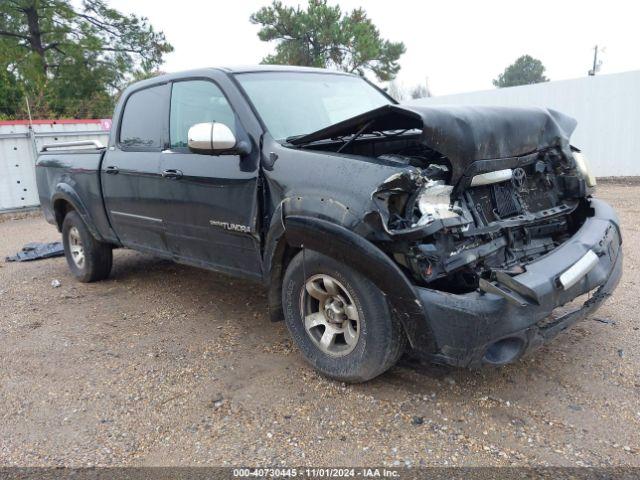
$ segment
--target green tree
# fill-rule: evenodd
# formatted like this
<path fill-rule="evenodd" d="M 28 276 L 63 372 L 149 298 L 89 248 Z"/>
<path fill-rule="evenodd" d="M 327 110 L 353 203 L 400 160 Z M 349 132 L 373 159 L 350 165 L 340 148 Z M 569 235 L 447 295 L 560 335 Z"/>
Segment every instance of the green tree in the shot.
<path fill-rule="evenodd" d="M 493 85 L 499 88 L 547 82 L 548 78 L 544 76 L 545 68 L 541 61 L 528 55 L 523 55 L 517 59 L 514 63 L 507 67 L 497 78 L 493 80 Z"/>
<path fill-rule="evenodd" d="M 71 116 L 76 117 L 100 117 L 110 115 L 115 94 L 132 78 L 154 70 L 161 64 L 163 55 L 173 50 L 162 32 L 156 32 L 145 18 L 134 15 L 125 15 L 109 7 L 105 0 L 83 0 L 81 4 L 68 0 L 1 0 L 0 5 L 0 70 L 7 73 L 0 86 L 0 116 L 24 116 L 23 98 L 16 103 L 13 85 L 18 85 L 22 96 L 27 96 L 32 105 L 32 115 L 43 117 Z"/>
<path fill-rule="evenodd" d="M 343 15 L 339 6 L 329 6 L 326 0 L 310 0 L 306 9 L 285 6 L 279 0 L 274 0 L 271 6 L 264 7 L 250 16 L 250 21 L 261 26 L 258 36 L 263 41 L 277 41 L 275 53 L 263 59 L 261 63 L 272 64 L 285 64 L 338 69 L 363 75 L 368 71 L 373 72 L 380 81 L 393 80 L 400 68 L 398 60 L 405 51 L 403 42 L 393 42 L 381 38 L 380 33 L 361 7 Z"/>
<path fill-rule="evenodd" d="M 5 118 L 14 118 L 19 112 L 21 107 L 24 103 L 22 90 L 14 73 L 11 69 L 9 64 L 0 60 L 0 119 Z M 2 39 L 0 39 L 0 52 L 5 48 Z"/>

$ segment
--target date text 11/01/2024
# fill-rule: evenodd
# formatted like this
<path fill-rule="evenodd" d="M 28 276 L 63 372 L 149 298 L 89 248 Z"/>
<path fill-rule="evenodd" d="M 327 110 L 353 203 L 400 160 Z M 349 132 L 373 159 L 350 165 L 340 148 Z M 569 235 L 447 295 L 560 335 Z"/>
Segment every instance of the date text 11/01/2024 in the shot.
<path fill-rule="evenodd" d="M 240 478 L 250 478 L 254 477 L 261 478 L 267 477 L 272 478 L 293 478 L 297 477 L 318 478 L 347 478 L 351 477 L 372 478 L 399 478 L 400 473 L 397 469 L 377 468 L 247 468 L 245 469 L 233 469 L 233 476 Z"/>

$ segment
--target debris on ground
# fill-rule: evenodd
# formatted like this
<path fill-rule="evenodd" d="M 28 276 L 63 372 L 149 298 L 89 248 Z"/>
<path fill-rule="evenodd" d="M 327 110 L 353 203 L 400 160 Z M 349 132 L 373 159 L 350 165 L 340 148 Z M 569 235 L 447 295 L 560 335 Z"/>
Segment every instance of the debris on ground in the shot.
<path fill-rule="evenodd" d="M 33 242 L 25 245 L 22 250 L 11 256 L 6 256 L 5 261 L 10 262 L 23 262 L 62 256 L 64 256 L 64 249 L 61 242 L 55 242 L 43 243 Z"/>
<path fill-rule="evenodd" d="M 53 288 L 57 288 L 60 287 L 61 283 L 59 280 L 55 279 L 51 281 L 51 285 Z"/>
<path fill-rule="evenodd" d="M 592 320 L 605 324 L 616 325 L 616 322 L 612 320 L 606 318 L 596 317 L 592 317 Z"/>
<path fill-rule="evenodd" d="M 424 417 L 420 416 L 413 416 L 411 423 L 414 425 L 422 425 L 424 422 Z"/>

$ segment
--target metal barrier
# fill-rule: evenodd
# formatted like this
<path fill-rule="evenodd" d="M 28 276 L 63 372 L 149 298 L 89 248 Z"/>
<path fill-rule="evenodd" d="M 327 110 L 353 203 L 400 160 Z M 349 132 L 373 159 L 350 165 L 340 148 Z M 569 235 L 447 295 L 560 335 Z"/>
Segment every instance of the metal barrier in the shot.
<path fill-rule="evenodd" d="M 38 153 L 44 147 L 58 144 L 74 142 L 88 142 L 93 146 L 95 141 L 107 145 L 111 123 L 109 119 L 75 120 L 68 120 L 0 121 L 0 212 L 24 209 L 39 206 L 39 201 L 35 178 L 35 164 Z"/>

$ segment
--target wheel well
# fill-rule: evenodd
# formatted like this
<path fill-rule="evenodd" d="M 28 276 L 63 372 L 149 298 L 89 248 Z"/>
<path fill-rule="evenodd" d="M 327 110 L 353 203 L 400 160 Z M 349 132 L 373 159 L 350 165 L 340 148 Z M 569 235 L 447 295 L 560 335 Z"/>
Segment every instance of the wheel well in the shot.
<path fill-rule="evenodd" d="M 290 246 L 291 245 L 285 245 L 285 246 L 281 262 L 281 270 L 283 274 L 291 261 L 302 249 Z"/>
<path fill-rule="evenodd" d="M 349 229 L 324 219 L 303 216 L 289 215 L 286 220 L 287 241 L 289 245 L 304 247 L 318 252 L 344 263 L 372 281 L 381 292 L 386 296 L 393 312 L 398 315 L 412 347 L 419 346 L 421 350 L 436 352 L 437 346 L 427 316 L 417 290 L 403 271 L 382 249 L 364 237 Z"/>
<path fill-rule="evenodd" d="M 63 230 L 62 229 L 62 224 L 66 215 L 71 211 L 75 210 L 71 203 L 66 200 L 62 199 L 57 199 L 54 203 L 53 207 L 55 216 L 56 223 L 59 231 Z"/>
<path fill-rule="evenodd" d="M 282 280 L 285 272 L 290 262 L 301 249 L 288 245 L 283 236 L 274 252 L 270 272 L 268 294 L 268 301 L 271 321 L 282 321 L 284 317 L 282 309 Z"/>

